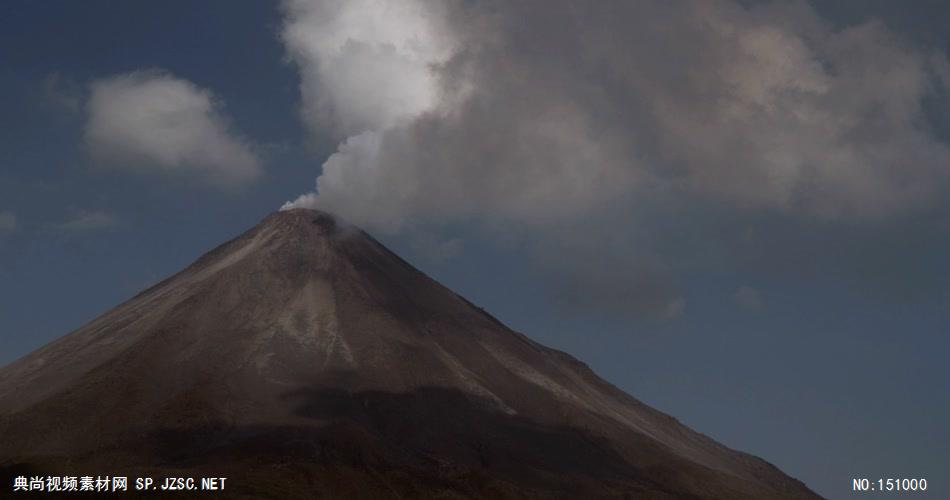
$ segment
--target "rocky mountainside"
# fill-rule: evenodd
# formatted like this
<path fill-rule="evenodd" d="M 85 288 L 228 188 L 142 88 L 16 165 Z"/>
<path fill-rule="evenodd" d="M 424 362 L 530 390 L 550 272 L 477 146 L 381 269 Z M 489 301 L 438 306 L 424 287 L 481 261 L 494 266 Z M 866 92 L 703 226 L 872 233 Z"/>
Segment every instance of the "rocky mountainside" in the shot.
<path fill-rule="evenodd" d="M 660 498 L 818 498 L 812 491 L 763 460 L 725 447 L 645 405 L 601 379 L 580 361 L 528 339 L 409 265 L 364 232 L 322 211 L 292 210 L 272 214 L 249 231 L 211 251 L 190 266 L 76 330 L 0 370 L 0 466 L 8 475 L 25 471 L 38 473 L 229 477 L 226 493 L 235 498 L 443 497 Z"/>

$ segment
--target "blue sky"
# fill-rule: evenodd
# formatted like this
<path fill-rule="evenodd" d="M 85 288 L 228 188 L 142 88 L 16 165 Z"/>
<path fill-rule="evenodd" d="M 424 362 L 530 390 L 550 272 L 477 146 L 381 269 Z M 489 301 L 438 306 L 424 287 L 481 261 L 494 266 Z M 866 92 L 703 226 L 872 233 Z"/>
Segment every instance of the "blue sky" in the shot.
<path fill-rule="evenodd" d="M 947 336 L 950 312 L 948 197 L 948 25 L 950 10 L 934 1 L 898 7 L 893 2 L 646 4 L 610 13 L 553 2 L 508 7 L 490 2 L 465 2 L 422 14 L 412 9 L 384 14 L 370 2 L 356 2 L 346 14 L 295 1 L 278 6 L 263 2 L 52 2 L 9 2 L 0 7 L 0 332 L 0 364 L 8 363 L 91 319 L 256 223 L 289 200 L 332 210 L 363 226 L 411 262 L 526 335 L 579 357 L 614 385 L 726 444 L 762 456 L 828 497 L 846 497 L 853 477 L 926 477 L 936 491 L 950 465 Z M 152 90 L 176 97 L 191 135 L 169 143 L 179 154 L 167 159 L 150 150 L 154 121 L 122 122 L 122 101 L 168 107 Z M 728 30 L 705 32 L 689 19 L 701 12 Z M 521 25 L 483 23 L 531 17 Z M 496 17 L 485 17 L 480 4 L 492 4 Z M 195 152 L 195 139 L 218 156 Z"/>

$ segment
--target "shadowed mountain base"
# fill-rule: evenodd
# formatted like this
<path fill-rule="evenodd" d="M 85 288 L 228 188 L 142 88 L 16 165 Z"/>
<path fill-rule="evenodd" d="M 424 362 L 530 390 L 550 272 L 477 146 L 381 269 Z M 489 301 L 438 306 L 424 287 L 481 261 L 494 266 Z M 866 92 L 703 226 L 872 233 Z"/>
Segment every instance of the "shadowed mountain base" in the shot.
<path fill-rule="evenodd" d="M 8 485 L 16 475 L 61 473 L 65 475 L 127 475 L 131 477 L 226 476 L 226 498 L 472 498 L 702 498 L 687 490 L 664 486 L 665 480 L 696 473 L 720 481 L 729 479 L 670 457 L 676 467 L 638 469 L 613 450 L 607 441 L 578 428 L 541 426 L 528 419 L 493 412 L 490 403 L 453 390 L 423 388 L 407 395 L 378 392 L 350 393 L 338 390 L 302 390 L 284 395 L 296 404 L 296 414 L 311 420 L 313 425 L 289 426 L 234 426 L 218 421 L 200 427 L 162 428 L 139 440 L 131 440 L 78 457 L 22 457 L 2 470 Z M 644 454 L 664 453 L 662 449 L 644 441 Z M 711 488 L 706 493 L 713 497 L 729 493 L 728 489 Z"/>

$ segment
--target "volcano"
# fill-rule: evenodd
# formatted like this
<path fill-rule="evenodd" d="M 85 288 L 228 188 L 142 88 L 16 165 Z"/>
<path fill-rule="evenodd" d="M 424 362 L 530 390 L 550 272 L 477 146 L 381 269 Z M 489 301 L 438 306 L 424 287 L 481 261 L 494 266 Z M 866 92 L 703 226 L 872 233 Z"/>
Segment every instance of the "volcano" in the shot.
<path fill-rule="evenodd" d="M 361 230 L 326 212 L 298 209 L 273 213 L 247 232 L 207 253 L 188 267 L 73 332 L 0 369 L 0 466 L 7 475 L 122 475 L 130 477 L 229 477 L 221 496 L 235 498 L 818 498 L 806 486 L 759 458 L 727 448 L 615 388 L 571 356 L 532 341 L 411 266 Z"/>

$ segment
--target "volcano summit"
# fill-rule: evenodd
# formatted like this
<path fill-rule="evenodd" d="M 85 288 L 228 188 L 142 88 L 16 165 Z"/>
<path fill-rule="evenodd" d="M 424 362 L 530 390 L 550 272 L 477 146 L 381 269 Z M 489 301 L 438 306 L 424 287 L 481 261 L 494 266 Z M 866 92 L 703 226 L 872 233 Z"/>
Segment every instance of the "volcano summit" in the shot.
<path fill-rule="evenodd" d="M 75 331 L 0 369 L 0 467 L 9 475 L 228 476 L 226 495 L 236 498 L 442 497 L 529 498 L 818 498 L 811 491 L 764 460 L 726 448 L 607 384 L 577 359 L 529 340 L 411 266 L 365 233 L 324 212 L 298 209 L 274 213 L 249 231 L 209 252 L 190 266 Z"/>

